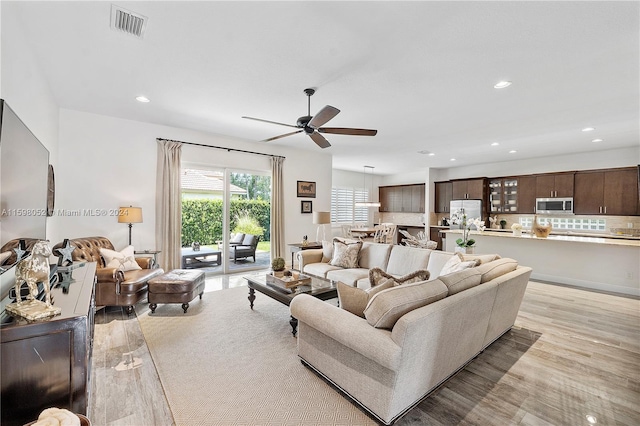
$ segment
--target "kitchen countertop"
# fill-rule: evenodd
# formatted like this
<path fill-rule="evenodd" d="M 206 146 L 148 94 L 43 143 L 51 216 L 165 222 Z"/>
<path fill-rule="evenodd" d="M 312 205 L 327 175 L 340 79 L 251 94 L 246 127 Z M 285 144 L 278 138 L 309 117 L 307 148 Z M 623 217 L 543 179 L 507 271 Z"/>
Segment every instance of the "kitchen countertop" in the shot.
<path fill-rule="evenodd" d="M 532 234 L 523 232 L 522 236 L 514 236 L 510 230 L 486 230 L 481 233 L 477 231 L 471 231 L 469 235 L 476 236 L 482 236 L 508 238 L 516 238 L 525 240 L 540 241 L 578 242 L 599 244 L 623 246 L 640 247 L 640 238 L 632 237 L 620 238 L 619 236 L 600 234 L 555 234 L 553 233 L 546 238 L 538 238 Z M 461 230 L 458 229 L 454 230 L 446 230 L 442 232 L 462 234 Z"/>

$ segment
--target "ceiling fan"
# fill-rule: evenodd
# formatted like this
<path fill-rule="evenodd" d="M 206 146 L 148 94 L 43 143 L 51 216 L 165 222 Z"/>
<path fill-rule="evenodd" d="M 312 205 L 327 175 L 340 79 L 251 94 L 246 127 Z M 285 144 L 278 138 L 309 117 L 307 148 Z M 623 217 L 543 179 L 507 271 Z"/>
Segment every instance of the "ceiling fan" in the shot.
<path fill-rule="evenodd" d="M 303 91 L 308 96 L 308 114 L 297 119 L 296 125 L 292 125 L 268 120 L 244 116 L 242 118 L 280 125 L 300 129 L 295 131 L 266 139 L 262 142 L 268 142 L 303 132 L 309 136 L 320 148 L 329 148 L 331 145 L 321 133 L 350 135 L 359 136 L 375 136 L 378 130 L 349 128 L 329 127 L 321 127 L 337 115 L 341 111 L 333 106 L 328 105 L 321 109 L 315 116 L 311 116 L 310 111 L 310 98 L 315 93 L 315 89 L 308 88 Z"/>

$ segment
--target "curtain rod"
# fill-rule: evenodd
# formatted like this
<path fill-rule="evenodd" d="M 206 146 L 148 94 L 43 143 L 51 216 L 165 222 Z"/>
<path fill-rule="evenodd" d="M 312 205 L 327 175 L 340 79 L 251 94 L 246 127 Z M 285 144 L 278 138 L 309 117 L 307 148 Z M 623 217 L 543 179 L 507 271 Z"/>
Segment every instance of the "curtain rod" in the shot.
<path fill-rule="evenodd" d="M 162 138 L 156 138 L 156 140 L 161 141 L 167 141 L 196 146 L 219 149 L 224 150 L 231 152 L 231 151 L 251 154 L 287 159 L 283 156 L 263 153 L 251 151 L 232 148 L 217 146 L 195 143 L 168 139 Z"/>

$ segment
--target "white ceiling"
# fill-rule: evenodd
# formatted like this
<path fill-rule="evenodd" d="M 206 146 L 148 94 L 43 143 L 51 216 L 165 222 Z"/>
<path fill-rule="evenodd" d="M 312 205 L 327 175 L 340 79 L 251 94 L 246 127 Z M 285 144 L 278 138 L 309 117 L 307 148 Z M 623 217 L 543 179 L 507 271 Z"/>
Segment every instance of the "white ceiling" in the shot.
<path fill-rule="evenodd" d="M 639 145 L 640 2 L 208 2 L 115 2 L 120 6 L 148 17 L 148 25 L 142 41 L 109 28 L 111 2 L 22 2 L 16 5 L 25 31 L 60 107 L 259 141 L 294 129 L 240 118 L 250 116 L 292 124 L 308 110 L 304 87 L 318 88 L 311 100 L 312 115 L 328 103 L 342 110 L 327 126 L 378 129 L 377 137 L 327 135 L 335 169 L 362 171 L 364 165 L 374 166 L 377 175 L 408 172 L 430 167 L 448 167 L 634 146 Z M 311 154 L 322 151 L 307 136 L 300 134 L 268 143 L 308 149 Z M 511 80 L 514 85 L 498 91 L 492 86 L 500 80 Z M 142 105 L 133 98 L 142 94 L 152 101 Z M 433 157 L 416 153 L 422 149 L 436 153 Z M 588 125 L 597 128 L 588 134 L 580 130 Z"/>

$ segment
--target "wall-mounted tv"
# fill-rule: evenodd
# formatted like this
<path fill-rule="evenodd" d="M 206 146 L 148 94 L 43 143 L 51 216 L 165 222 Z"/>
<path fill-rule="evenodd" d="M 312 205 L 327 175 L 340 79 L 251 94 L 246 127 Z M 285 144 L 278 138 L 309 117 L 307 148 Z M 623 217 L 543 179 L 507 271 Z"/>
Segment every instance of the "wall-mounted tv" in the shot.
<path fill-rule="evenodd" d="M 49 157 L 49 152 L 7 104 L 4 100 L 0 100 L 0 249 L 9 241 L 22 238 L 35 239 L 46 239 L 47 204 Z M 0 275 L 4 272 L 0 293 L 3 298 L 7 292 L 4 275 L 15 275 L 10 272 L 15 263 L 6 260 L 0 264 Z"/>

